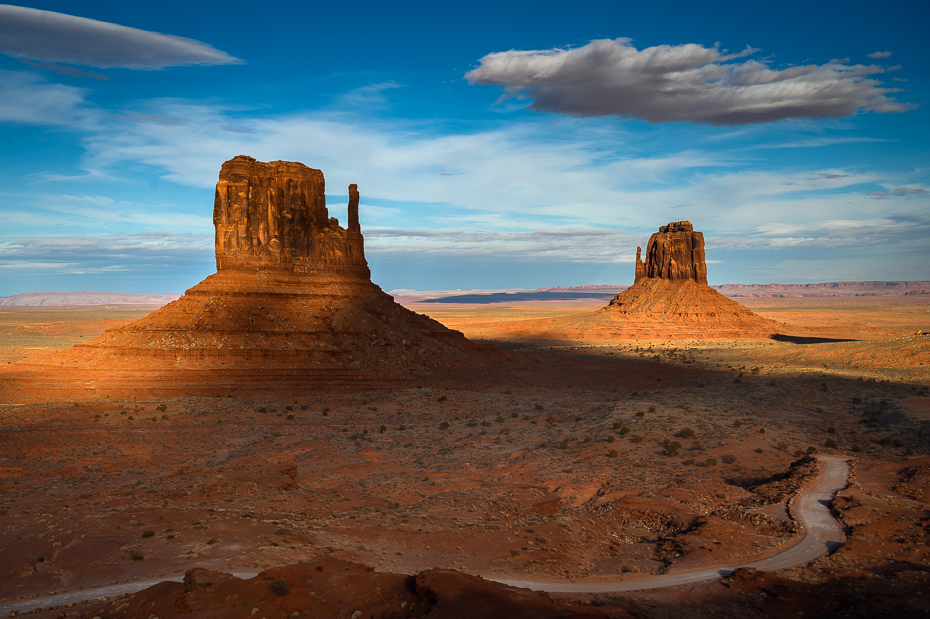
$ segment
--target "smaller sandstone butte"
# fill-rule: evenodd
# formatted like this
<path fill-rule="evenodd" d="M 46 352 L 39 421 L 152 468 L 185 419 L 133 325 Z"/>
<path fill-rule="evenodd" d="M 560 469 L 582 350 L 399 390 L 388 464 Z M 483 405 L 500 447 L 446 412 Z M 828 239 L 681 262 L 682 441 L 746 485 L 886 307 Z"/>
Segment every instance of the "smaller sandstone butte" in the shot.
<path fill-rule="evenodd" d="M 616 296 L 601 313 L 619 319 L 624 326 L 635 331 L 653 331 L 657 335 L 704 338 L 743 337 L 755 337 L 772 335 L 785 326 L 759 316 L 708 286 L 703 233 L 694 231 L 691 221 L 681 221 L 662 226 L 651 236 L 647 245 L 645 263 L 641 257 L 641 248 L 637 247 L 634 285 Z"/>
<path fill-rule="evenodd" d="M 359 193 L 356 185 L 349 185 L 348 228 L 342 228 L 326 209 L 323 172 L 295 162 L 261 162 L 239 155 L 221 165 L 214 203 L 217 272 L 187 291 L 182 297 L 127 326 L 111 329 L 92 342 L 19 363 L 11 371 L 13 380 L 0 380 L 0 392 L 19 400 L 38 399 L 203 395 L 290 395 L 331 389 L 352 390 L 469 379 L 498 371 L 512 355 L 492 346 L 472 343 L 461 334 L 399 305 L 371 281 L 358 218 Z"/>
<path fill-rule="evenodd" d="M 636 271 L 636 283 L 644 278 L 674 280 L 691 280 L 701 283 L 707 284 L 707 272 L 705 260 L 703 233 L 694 231 L 690 221 L 680 221 L 661 226 L 658 232 L 652 235 L 647 245 L 646 255 L 647 259 L 645 265 L 641 259 L 641 248 L 637 246 Z"/>

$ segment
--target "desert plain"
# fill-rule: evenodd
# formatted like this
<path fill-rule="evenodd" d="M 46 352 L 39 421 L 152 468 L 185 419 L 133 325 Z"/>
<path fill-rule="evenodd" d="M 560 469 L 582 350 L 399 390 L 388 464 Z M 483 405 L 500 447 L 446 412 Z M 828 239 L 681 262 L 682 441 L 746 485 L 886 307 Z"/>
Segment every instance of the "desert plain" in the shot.
<path fill-rule="evenodd" d="M 394 388 L 288 393 L 258 397 L 232 391 L 210 397 L 134 397 L 0 403 L 0 609 L 44 616 L 212 616 L 275 617 L 462 616 L 462 596 L 497 601 L 485 616 L 701 617 L 925 616 L 930 610 L 930 295 L 738 299 L 756 314 L 792 327 L 777 339 L 662 339 L 660 334 L 584 336 L 581 320 L 577 339 L 566 325 L 603 307 L 605 300 L 493 303 L 440 303 L 400 298 L 408 307 L 466 335 L 509 351 L 508 371 L 465 378 L 435 374 L 411 379 Z M 542 597 L 469 577 L 574 583 L 626 581 L 752 561 L 791 546 L 803 533 L 792 516 L 791 500 L 817 480 L 822 457 L 845 459 L 851 464 L 850 482 L 828 504 L 847 535 L 844 544 L 810 563 L 774 572 L 741 569 L 725 579 L 676 587 L 619 593 L 555 593 Z M 69 347 L 148 314 L 152 307 L 0 308 L 1 357 L 4 365 Z M 138 594 L 96 587 L 177 579 L 194 568 L 184 584 L 168 582 Z M 90 601 L 59 601 L 66 591 Z M 252 578 L 245 587 L 222 573 Z"/>

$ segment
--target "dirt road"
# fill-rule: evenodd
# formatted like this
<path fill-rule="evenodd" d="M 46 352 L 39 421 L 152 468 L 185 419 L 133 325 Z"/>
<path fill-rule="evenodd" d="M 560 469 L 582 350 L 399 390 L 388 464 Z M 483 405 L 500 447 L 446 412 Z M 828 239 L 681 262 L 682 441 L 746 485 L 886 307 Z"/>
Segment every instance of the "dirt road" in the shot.
<path fill-rule="evenodd" d="M 804 535 L 798 543 L 767 558 L 747 563 L 632 580 L 608 582 L 572 583 L 503 579 L 491 579 L 513 586 L 550 592 L 601 593 L 636 591 L 683 585 L 725 577 L 739 567 L 750 567 L 766 571 L 773 571 L 793 567 L 807 563 L 841 546 L 845 540 L 842 526 L 830 515 L 829 504 L 835 494 L 847 485 L 848 477 L 848 466 L 846 461 L 838 458 L 823 457 L 825 472 L 816 486 L 799 496 L 796 506 L 796 517 L 804 529 Z"/>
<path fill-rule="evenodd" d="M 804 564 L 826 554 L 844 543 L 845 538 L 841 525 L 831 516 L 828 506 L 836 492 L 845 487 L 848 480 L 848 465 L 844 459 L 823 457 L 825 471 L 821 480 L 812 488 L 799 496 L 795 513 L 804 530 L 804 535 L 798 543 L 774 555 L 754 562 L 632 580 L 607 582 L 573 583 L 504 579 L 488 579 L 513 586 L 551 592 L 590 593 L 606 593 L 636 591 L 683 585 L 725 577 L 738 567 L 750 567 L 767 571 L 784 569 Z M 63 606 L 138 591 L 165 580 L 182 581 L 183 575 L 170 578 L 150 579 L 0 604 L 0 613 L 6 614 L 11 611 L 22 612 L 44 607 Z M 234 573 L 238 578 L 251 578 L 257 573 Z"/>

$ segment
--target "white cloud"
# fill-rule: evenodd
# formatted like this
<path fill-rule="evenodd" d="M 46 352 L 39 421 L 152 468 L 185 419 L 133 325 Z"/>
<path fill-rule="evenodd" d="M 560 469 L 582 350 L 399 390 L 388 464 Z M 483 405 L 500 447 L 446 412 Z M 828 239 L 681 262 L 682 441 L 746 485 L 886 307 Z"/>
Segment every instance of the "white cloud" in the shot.
<path fill-rule="evenodd" d="M 239 64 L 241 60 L 200 41 L 59 13 L 9 5 L 0 5 L 0 52 L 19 58 L 103 68 L 122 68 L 152 70 L 173 66 Z"/>
<path fill-rule="evenodd" d="M 887 70 L 879 66 L 849 65 L 847 61 L 772 69 L 766 63 L 752 60 L 732 62 L 757 50 L 749 48 L 738 54 L 728 54 L 696 44 L 664 45 L 638 50 L 626 38 L 595 40 L 582 47 L 491 53 L 480 59 L 480 66 L 465 74 L 471 84 L 504 86 L 503 98 L 534 99 L 529 109 L 581 116 L 627 116 L 654 122 L 684 121 L 717 125 L 741 125 L 795 118 L 846 117 L 863 110 L 879 112 L 902 112 L 914 107 L 886 95 L 900 90 L 883 88 L 879 81 L 867 77 Z"/>
<path fill-rule="evenodd" d="M 0 70 L 0 122 L 8 122 L 30 124 L 71 126 L 82 123 L 87 119 L 87 110 L 85 106 L 86 89 L 58 84 L 51 84 L 38 75 L 25 72 Z"/>
<path fill-rule="evenodd" d="M 866 55 L 870 58 L 875 59 L 882 59 L 890 57 L 893 53 L 889 51 L 877 51 Z"/>

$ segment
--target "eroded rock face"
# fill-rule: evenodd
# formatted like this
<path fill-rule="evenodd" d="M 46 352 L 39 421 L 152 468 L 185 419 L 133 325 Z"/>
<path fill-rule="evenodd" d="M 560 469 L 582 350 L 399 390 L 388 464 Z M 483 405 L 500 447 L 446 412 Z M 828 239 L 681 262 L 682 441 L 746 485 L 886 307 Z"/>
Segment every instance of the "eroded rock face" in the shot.
<path fill-rule="evenodd" d="M 693 280 L 699 283 L 707 284 L 707 272 L 705 258 L 703 233 L 694 231 L 690 221 L 680 221 L 661 226 L 658 232 L 652 235 L 647 245 L 645 264 L 641 259 L 641 249 L 637 246 L 636 271 L 636 283 L 645 278 L 676 280 Z"/>
<path fill-rule="evenodd" d="M 349 187 L 349 230 L 340 227 L 337 219 L 329 217 L 325 201 L 325 184 L 322 172 L 296 162 L 277 161 L 266 163 L 241 155 L 223 163 L 216 188 L 213 217 L 216 228 L 216 262 L 218 270 L 273 270 L 301 273 L 331 272 L 353 274 L 369 279 L 370 274 L 364 254 L 364 243 L 358 220 L 358 193 L 356 184 Z"/>

